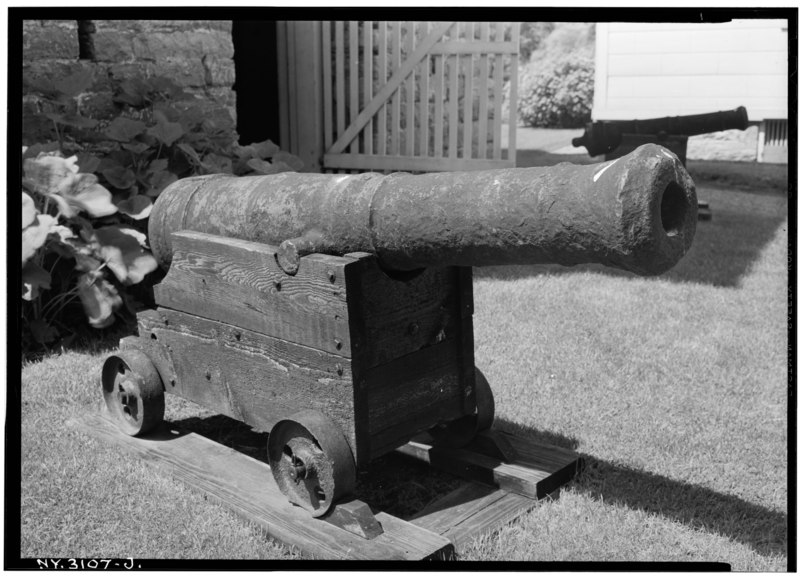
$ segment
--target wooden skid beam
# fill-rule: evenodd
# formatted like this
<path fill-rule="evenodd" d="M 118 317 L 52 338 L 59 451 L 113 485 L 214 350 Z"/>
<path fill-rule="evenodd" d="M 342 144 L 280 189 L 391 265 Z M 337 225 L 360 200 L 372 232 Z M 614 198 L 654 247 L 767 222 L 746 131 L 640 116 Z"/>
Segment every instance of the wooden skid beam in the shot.
<path fill-rule="evenodd" d="M 480 442 L 476 442 L 462 449 L 456 450 L 446 450 L 436 449 L 424 441 L 413 441 L 397 449 L 397 452 L 425 462 L 439 469 L 516 494 L 531 498 L 541 499 L 554 492 L 578 474 L 582 466 L 582 459 L 572 451 L 552 446 L 531 443 L 502 432 L 489 431 L 482 433 L 483 438 L 499 435 L 502 444 L 507 442 L 513 450 L 514 456 L 513 461 L 506 462 L 495 454 L 487 454 Z"/>
<path fill-rule="evenodd" d="M 405 560 L 446 559 L 453 556 L 453 546 L 448 539 L 435 533 L 382 512 L 375 515 L 384 532 L 370 539 L 362 538 L 330 523 L 313 519 L 308 512 L 289 503 L 275 485 L 268 465 L 196 434 L 180 432 L 164 427 L 158 432 L 145 438 L 134 438 L 121 433 L 105 414 L 92 414 L 70 423 L 93 436 L 139 456 L 148 464 L 168 473 L 231 509 L 248 520 L 264 526 L 271 538 L 298 549 L 305 558 L 324 559 Z"/>
<path fill-rule="evenodd" d="M 412 523 L 449 539 L 458 551 L 472 539 L 495 530 L 500 526 L 509 523 L 537 505 L 537 500 L 474 482 L 467 482 L 429 505 L 411 519 Z"/>

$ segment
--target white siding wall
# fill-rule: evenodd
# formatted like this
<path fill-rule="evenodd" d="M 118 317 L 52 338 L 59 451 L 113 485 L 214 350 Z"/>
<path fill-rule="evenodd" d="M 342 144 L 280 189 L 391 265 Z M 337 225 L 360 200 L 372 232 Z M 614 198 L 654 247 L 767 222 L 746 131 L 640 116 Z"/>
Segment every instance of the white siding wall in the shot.
<path fill-rule="evenodd" d="M 596 52 L 595 93 L 592 115 L 594 120 L 633 119 L 710 112 L 746 106 L 751 122 L 769 118 L 788 118 L 788 45 L 786 20 L 735 20 L 722 24 L 662 23 L 598 23 L 596 31 Z"/>

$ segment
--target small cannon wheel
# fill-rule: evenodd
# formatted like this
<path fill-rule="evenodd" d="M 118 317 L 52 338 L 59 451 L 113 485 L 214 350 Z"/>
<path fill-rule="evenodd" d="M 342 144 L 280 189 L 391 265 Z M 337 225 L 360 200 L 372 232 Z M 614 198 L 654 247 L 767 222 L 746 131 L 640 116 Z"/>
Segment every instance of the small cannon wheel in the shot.
<path fill-rule="evenodd" d="M 131 436 L 139 436 L 152 430 L 163 422 L 165 405 L 163 385 L 160 377 L 153 363 L 145 353 L 136 349 L 127 349 L 108 357 L 103 365 L 101 377 L 104 398 L 109 411 L 120 430 Z"/>
<path fill-rule="evenodd" d="M 443 448 L 460 448 L 466 445 L 480 432 L 490 428 L 494 420 L 495 408 L 494 397 L 487 379 L 481 371 L 476 366 L 475 375 L 476 409 L 474 413 L 444 424 L 437 426 L 429 431 L 434 440 L 434 446 Z"/>
<path fill-rule="evenodd" d="M 350 447 L 340 428 L 326 416 L 314 410 L 305 410 L 278 422 L 271 429 L 268 440 L 268 457 L 271 470 L 277 485 L 290 502 L 310 511 L 313 517 L 319 517 L 328 512 L 333 504 L 344 496 L 354 492 L 356 480 L 356 467 Z"/>

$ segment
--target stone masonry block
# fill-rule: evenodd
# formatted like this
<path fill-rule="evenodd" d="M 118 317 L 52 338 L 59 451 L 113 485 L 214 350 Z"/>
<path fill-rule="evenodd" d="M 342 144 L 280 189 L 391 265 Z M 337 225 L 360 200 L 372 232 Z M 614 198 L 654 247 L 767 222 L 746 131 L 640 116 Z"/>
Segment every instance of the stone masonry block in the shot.
<path fill-rule="evenodd" d="M 22 55 L 24 63 L 45 59 L 78 59 L 78 46 L 77 25 L 76 21 L 26 20 L 23 26 L 23 36 Z"/>

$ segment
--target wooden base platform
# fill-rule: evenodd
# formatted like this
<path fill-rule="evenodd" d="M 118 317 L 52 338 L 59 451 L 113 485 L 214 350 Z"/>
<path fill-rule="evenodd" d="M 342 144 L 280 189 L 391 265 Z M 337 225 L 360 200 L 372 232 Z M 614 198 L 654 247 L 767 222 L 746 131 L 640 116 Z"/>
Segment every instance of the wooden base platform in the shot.
<path fill-rule="evenodd" d="M 304 557 L 316 559 L 404 560 L 453 559 L 458 548 L 474 537 L 494 530 L 535 506 L 537 499 L 556 492 L 578 472 L 581 462 L 573 451 L 533 444 L 502 433 L 492 432 L 483 435 L 472 445 L 462 449 L 444 451 L 433 449 L 422 440 L 409 443 L 397 451 L 471 479 L 429 505 L 407 522 L 381 511 L 374 514 L 384 532 L 370 539 L 361 537 L 328 522 L 311 518 L 308 512 L 289 503 L 275 484 L 267 464 L 196 434 L 179 431 L 168 425 L 144 438 L 133 438 L 120 432 L 105 412 L 71 421 L 71 425 L 139 456 L 147 463 L 170 474 L 228 507 L 245 518 L 264 526 L 272 538 L 300 551 Z"/>

